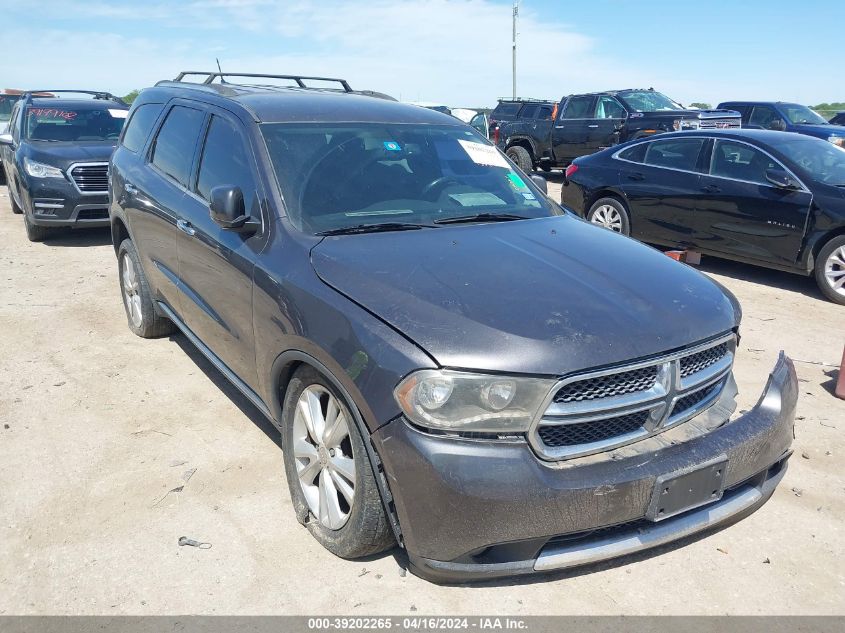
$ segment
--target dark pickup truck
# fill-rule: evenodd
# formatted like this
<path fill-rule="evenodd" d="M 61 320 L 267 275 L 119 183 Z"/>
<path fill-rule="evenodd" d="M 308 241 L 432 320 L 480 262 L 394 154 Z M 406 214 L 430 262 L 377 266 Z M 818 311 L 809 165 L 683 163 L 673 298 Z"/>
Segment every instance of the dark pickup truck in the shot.
<path fill-rule="evenodd" d="M 737 128 L 741 127 L 741 114 L 730 110 L 689 110 L 653 89 L 628 89 L 624 90 L 567 96 L 558 103 L 556 117 L 544 119 L 517 119 L 501 125 L 496 144 L 527 173 L 538 166 L 544 170 L 567 166 L 576 158 L 622 142 L 664 132 L 687 130 Z"/>

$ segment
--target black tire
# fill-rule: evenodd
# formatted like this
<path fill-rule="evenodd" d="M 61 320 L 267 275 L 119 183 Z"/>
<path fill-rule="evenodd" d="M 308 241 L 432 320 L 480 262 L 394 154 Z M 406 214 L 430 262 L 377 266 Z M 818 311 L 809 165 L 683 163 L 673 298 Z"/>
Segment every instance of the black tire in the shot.
<path fill-rule="evenodd" d="M 18 205 L 11 190 L 11 186 L 8 186 L 8 192 L 10 200 L 11 208 L 13 214 L 22 214 L 23 212 L 22 208 Z"/>
<path fill-rule="evenodd" d="M 533 170 L 533 161 L 530 153 L 524 147 L 518 146 L 513 146 L 507 149 L 506 153 L 509 158 L 514 161 L 521 170 L 527 174 L 530 174 Z"/>
<path fill-rule="evenodd" d="M 587 221 L 625 235 L 630 235 L 630 219 L 629 214 L 625 206 L 619 199 L 611 197 L 604 197 L 594 202 L 585 216 Z M 614 209 L 618 215 L 619 221 L 617 229 L 615 223 L 605 223 L 600 221 L 602 210 L 606 211 L 608 207 Z"/>
<path fill-rule="evenodd" d="M 832 284 L 843 278 L 838 273 L 832 281 L 826 276 L 826 269 L 829 265 L 834 273 L 841 271 L 845 274 L 845 264 L 839 262 L 845 259 L 845 236 L 841 236 L 830 239 L 821 249 L 815 261 L 814 277 L 818 286 L 827 299 L 841 305 L 845 305 L 845 284 L 838 293 Z"/>
<path fill-rule="evenodd" d="M 547 163 L 540 163 L 540 167 L 543 171 L 548 173 L 552 171 L 552 167 L 551 164 Z"/>
<path fill-rule="evenodd" d="M 298 519 L 321 545 L 341 558 L 352 559 L 373 555 L 395 546 L 395 540 L 385 512 L 371 464 L 359 430 L 350 412 L 350 405 L 329 380 L 310 366 L 302 366 L 294 374 L 287 388 L 282 413 L 282 438 L 285 470 L 292 502 Z M 345 523 L 338 529 L 331 529 L 323 524 L 310 510 L 297 471 L 297 460 L 294 454 L 294 430 L 297 405 L 302 394 L 309 387 L 321 387 L 339 403 L 346 417 L 352 456 L 355 466 L 355 488 L 354 497 Z"/>
<path fill-rule="evenodd" d="M 48 227 L 32 224 L 27 214 L 24 214 L 24 223 L 27 237 L 30 242 L 41 242 L 53 235 L 56 230 L 52 227 Z"/>
<path fill-rule="evenodd" d="M 148 282 L 141 266 L 139 257 L 133 243 L 130 239 L 125 239 L 120 245 L 118 251 L 118 272 L 121 295 L 126 313 L 129 327 L 132 332 L 141 338 L 157 338 L 171 334 L 176 331 L 175 325 L 168 319 L 156 313 Z M 133 298 L 137 297 L 135 317 L 133 317 L 130 299 L 126 291 L 126 283 L 125 268 L 127 261 L 131 261 L 135 282 L 135 287 L 130 294 Z"/>

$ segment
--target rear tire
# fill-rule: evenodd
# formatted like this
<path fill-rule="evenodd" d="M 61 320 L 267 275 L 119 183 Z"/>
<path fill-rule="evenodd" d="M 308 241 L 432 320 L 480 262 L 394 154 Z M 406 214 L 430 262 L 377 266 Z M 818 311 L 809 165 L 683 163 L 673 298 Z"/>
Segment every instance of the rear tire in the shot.
<path fill-rule="evenodd" d="M 125 239 L 120 245 L 118 252 L 119 283 L 130 330 L 139 337 L 146 338 L 156 338 L 172 334 L 176 329 L 174 324 L 168 319 L 157 314 L 154 305 L 151 292 L 134 245 L 130 239 Z"/>
<path fill-rule="evenodd" d="M 533 170 L 533 161 L 529 152 L 524 147 L 518 146 L 509 147 L 506 152 L 507 156 L 513 160 L 521 170 L 527 174 L 530 174 Z"/>
<path fill-rule="evenodd" d="M 821 291 L 830 301 L 840 304 L 845 306 L 845 236 L 840 236 L 832 239 L 823 246 L 816 259 L 814 272 L 815 280 Z"/>
<path fill-rule="evenodd" d="M 630 235 L 630 221 L 628 212 L 623 203 L 615 198 L 605 197 L 596 201 L 590 208 L 585 218 L 591 223 L 624 235 Z"/>
<path fill-rule="evenodd" d="M 30 242 L 41 242 L 53 235 L 55 230 L 55 228 L 36 225 L 31 222 L 28 215 L 24 214 L 24 223 L 27 236 Z"/>
<path fill-rule="evenodd" d="M 292 501 L 297 518 L 321 545 L 339 557 L 351 559 L 372 555 L 390 549 L 395 543 L 367 452 L 348 403 L 329 380 L 310 366 L 303 366 L 294 373 L 286 391 L 282 415 L 284 465 Z"/>

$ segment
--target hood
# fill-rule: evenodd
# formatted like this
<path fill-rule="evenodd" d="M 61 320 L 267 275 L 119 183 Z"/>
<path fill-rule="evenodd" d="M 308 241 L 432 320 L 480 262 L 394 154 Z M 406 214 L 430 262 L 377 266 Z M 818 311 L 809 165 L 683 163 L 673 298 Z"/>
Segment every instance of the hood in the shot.
<path fill-rule="evenodd" d="M 827 140 L 831 136 L 835 135 L 838 136 L 845 137 L 845 126 L 834 125 L 830 124 L 794 124 L 794 131 L 807 135 L 813 136 Z"/>
<path fill-rule="evenodd" d="M 422 230 L 327 237 L 312 250 L 312 264 L 319 278 L 398 330 L 446 367 L 533 374 L 557 375 L 657 355 L 726 332 L 738 324 L 739 315 L 735 300 L 706 276 L 641 243 L 568 216 Z"/>
<path fill-rule="evenodd" d="M 81 162 L 108 162 L 117 144 L 116 140 L 108 141 L 62 142 L 28 141 L 28 156 L 33 160 L 63 169 L 67 168 L 71 164 Z"/>

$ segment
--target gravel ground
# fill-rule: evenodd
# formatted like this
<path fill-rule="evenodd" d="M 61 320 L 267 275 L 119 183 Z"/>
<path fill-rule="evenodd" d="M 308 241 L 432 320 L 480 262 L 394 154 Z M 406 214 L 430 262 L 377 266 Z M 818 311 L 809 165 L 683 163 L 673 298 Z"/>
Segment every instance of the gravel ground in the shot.
<path fill-rule="evenodd" d="M 681 547 L 585 571 L 491 585 L 439 587 L 402 572 L 395 554 L 354 562 L 339 560 L 321 548 L 295 520 L 285 482 L 277 432 L 180 336 L 148 342 L 129 333 L 119 296 L 115 259 L 107 231 L 74 231 L 45 244 L 30 244 L 3 188 L 0 199 L 0 614 L 518 614 L 842 614 L 845 608 L 845 404 L 832 396 L 836 368 L 823 364 L 838 365 L 845 340 L 845 308 L 823 301 L 810 279 L 709 259 L 701 267 L 737 294 L 746 313 L 736 367 L 741 409 L 754 405 L 781 348 L 796 359 L 801 388 L 794 456 L 784 481 L 768 504 L 745 521 Z M 182 535 L 213 544 L 205 550 L 176 545 Z"/>

